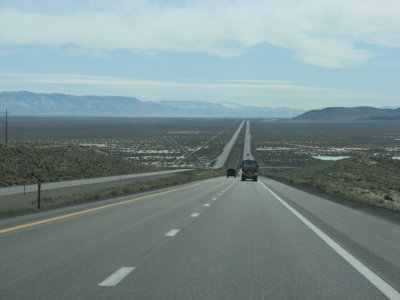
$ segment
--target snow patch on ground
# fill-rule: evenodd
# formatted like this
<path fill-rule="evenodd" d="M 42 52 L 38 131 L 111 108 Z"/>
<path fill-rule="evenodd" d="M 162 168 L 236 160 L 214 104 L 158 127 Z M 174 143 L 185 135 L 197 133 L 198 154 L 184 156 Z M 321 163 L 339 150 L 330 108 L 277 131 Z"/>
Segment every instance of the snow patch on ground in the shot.
<path fill-rule="evenodd" d="M 339 160 L 348 158 L 351 156 L 312 156 L 313 158 L 326 161 Z"/>

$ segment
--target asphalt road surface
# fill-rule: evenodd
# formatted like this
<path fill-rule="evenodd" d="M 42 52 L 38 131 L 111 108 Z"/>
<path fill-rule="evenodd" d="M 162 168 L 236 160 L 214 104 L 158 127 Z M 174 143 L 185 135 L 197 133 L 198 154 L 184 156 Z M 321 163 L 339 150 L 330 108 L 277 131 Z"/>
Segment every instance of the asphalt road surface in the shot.
<path fill-rule="evenodd" d="M 252 155 L 251 148 L 251 142 L 250 127 L 250 123 L 248 120 L 246 123 L 245 136 L 243 152 L 243 160 L 254 160 L 254 156 Z"/>
<path fill-rule="evenodd" d="M 92 185 L 101 183 L 105 183 L 130 179 L 140 178 L 160 175 L 164 175 L 189 171 L 194 169 L 175 169 L 171 170 L 161 171 L 141 173 L 129 174 L 114 176 L 92 178 L 73 180 L 57 182 L 43 183 L 41 187 L 42 191 L 45 190 L 50 190 L 64 188 L 81 186 L 88 185 Z M 16 186 L 0 188 L 0 197 L 3 196 L 28 193 L 37 191 L 37 186 L 35 183 L 34 185 Z"/>
<path fill-rule="evenodd" d="M 233 147 L 244 124 L 244 121 L 242 121 L 238 128 L 228 143 L 224 146 L 223 150 L 219 156 L 217 157 L 213 166 L 212 169 L 219 169 L 223 167 L 224 166 L 227 159 L 228 158 Z"/>
<path fill-rule="evenodd" d="M 0 299 L 388 299 L 400 299 L 400 225 L 382 219 L 264 178 L 257 182 L 242 182 L 237 179 L 217 178 L 209 180 L 93 204 L 89 204 L 0 221 Z"/>

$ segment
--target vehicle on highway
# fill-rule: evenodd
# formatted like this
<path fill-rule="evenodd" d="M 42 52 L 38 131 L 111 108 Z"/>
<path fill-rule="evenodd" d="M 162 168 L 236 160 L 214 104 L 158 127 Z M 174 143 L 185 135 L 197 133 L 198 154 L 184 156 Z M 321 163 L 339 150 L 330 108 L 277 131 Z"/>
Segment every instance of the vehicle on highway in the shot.
<path fill-rule="evenodd" d="M 258 165 L 256 161 L 254 160 L 243 160 L 241 166 L 242 171 L 241 180 L 244 181 L 248 179 L 252 179 L 253 181 L 257 181 L 258 179 Z"/>
<path fill-rule="evenodd" d="M 234 177 L 236 177 L 236 170 L 234 169 L 231 168 L 227 169 L 227 178 L 231 176 Z"/>

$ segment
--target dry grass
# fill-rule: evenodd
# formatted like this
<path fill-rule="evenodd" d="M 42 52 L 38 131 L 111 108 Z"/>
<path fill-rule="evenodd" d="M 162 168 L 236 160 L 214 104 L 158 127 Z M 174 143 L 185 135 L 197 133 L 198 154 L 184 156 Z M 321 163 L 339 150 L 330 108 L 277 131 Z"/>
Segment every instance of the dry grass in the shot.
<path fill-rule="evenodd" d="M 276 179 L 300 185 L 311 187 L 331 195 L 338 196 L 345 199 L 357 201 L 394 210 L 400 210 L 400 161 L 379 157 L 356 157 L 339 161 L 323 162 L 316 165 L 294 170 L 276 171 L 264 171 L 263 175 Z"/>
<path fill-rule="evenodd" d="M 132 163 L 117 156 L 110 155 L 92 148 L 69 145 L 29 144 L 0 144 L 0 186 L 7 186 L 29 184 L 33 184 L 37 181 L 36 177 L 40 177 L 43 182 L 52 182 L 69 180 L 73 179 L 90 178 L 109 176 L 133 173 L 139 173 L 156 169 L 149 167 L 145 167 L 135 168 Z"/>

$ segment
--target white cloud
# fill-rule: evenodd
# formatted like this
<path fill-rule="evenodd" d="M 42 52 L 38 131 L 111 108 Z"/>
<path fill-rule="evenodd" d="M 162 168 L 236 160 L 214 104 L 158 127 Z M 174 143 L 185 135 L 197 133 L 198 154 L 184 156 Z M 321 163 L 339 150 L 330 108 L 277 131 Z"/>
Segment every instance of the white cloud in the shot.
<path fill-rule="evenodd" d="M 326 1 L 308 0 L 288 1 L 214 1 L 207 1 L 182 1 L 179 6 L 177 2 L 155 1 L 95 1 L 90 5 L 80 6 L 79 1 L 57 6 L 53 4 L 50 11 L 42 1 L 43 9 L 24 10 L 18 5 L 0 7 L 0 45 L 37 45 L 51 47 L 74 45 L 95 53 L 111 51 L 117 49 L 126 49 L 137 52 L 166 51 L 185 53 L 205 53 L 227 58 L 243 54 L 249 47 L 264 43 L 293 50 L 296 55 L 301 61 L 319 66 L 336 68 L 357 66 L 377 54 L 364 48 L 371 46 L 400 47 L 400 0 L 348 0 Z"/>
<path fill-rule="evenodd" d="M 286 84 L 290 81 L 270 80 L 228 80 L 227 83 L 193 83 L 169 81 L 162 81 L 144 80 L 129 78 L 90 75 L 72 74 L 46 74 L 14 73 L 0 73 L 0 83 L 27 83 L 50 84 L 58 84 L 91 85 L 129 86 L 169 87 L 202 88 L 216 88 L 243 89 L 250 88 L 288 90 L 298 90 L 307 91 L 324 90 L 318 87 L 300 85 Z"/>
<path fill-rule="evenodd" d="M 244 82 L 206 83 L 191 83 L 167 81 L 151 81 L 128 78 L 72 74 L 34 74 L 12 73 L 0 73 L 0 90 L 21 90 L 21 86 L 26 90 L 48 93 L 61 93 L 84 95 L 100 95 L 133 96 L 145 101 L 172 100 L 192 100 L 218 102 L 226 102 L 262 106 L 278 107 L 285 106 L 305 109 L 332 106 L 394 106 L 398 104 L 399 95 L 379 92 L 336 89 L 289 84 L 275 83 L 271 80 L 264 82 L 248 79 Z M 324 100 L 322 104 L 320 99 Z"/>

